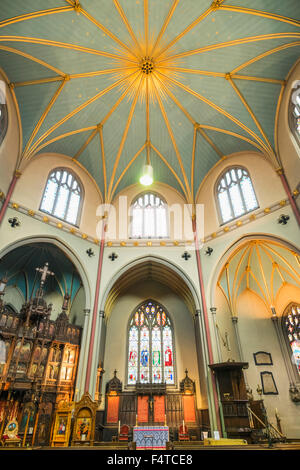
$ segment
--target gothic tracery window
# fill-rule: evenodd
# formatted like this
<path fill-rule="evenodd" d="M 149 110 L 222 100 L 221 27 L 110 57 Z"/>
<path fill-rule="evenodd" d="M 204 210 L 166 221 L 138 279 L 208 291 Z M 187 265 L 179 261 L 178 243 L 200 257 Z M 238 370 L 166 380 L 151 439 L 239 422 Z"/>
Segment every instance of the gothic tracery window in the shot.
<path fill-rule="evenodd" d="M 157 195 L 153 193 L 144 193 L 137 198 L 133 203 L 131 209 L 132 222 L 131 227 L 131 238 L 164 238 L 168 237 L 168 215 L 167 204 Z"/>
<path fill-rule="evenodd" d="M 292 91 L 290 105 L 290 123 L 291 129 L 294 135 L 299 139 L 300 139 L 300 81 L 297 81 Z"/>
<path fill-rule="evenodd" d="M 137 383 L 165 383 L 168 385 L 175 383 L 174 376 L 175 367 L 174 358 L 174 349 L 173 332 L 170 320 L 166 311 L 162 306 L 155 302 L 147 301 L 136 309 L 131 318 L 129 326 L 128 354 L 127 358 L 128 370 L 128 375 L 127 380 L 129 385 L 133 385 Z"/>
<path fill-rule="evenodd" d="M 7 107 L 5 99 L 5 95 L 0 88 L 0 144 L 1 144 L 5 136 L 7 131 L 8 121 L 8 116 Z"/>
<path fill-rule="evenodd" d="M 228 169 L 222 174 L 217 183 L 216 189 L 218 205 L 222 223 L 226 223 L 258 208 L 258 204 L 250 177 L 246 169 L 239 167 L 234 167 L 229 169 Z"/>
<path fill-rule="evenodd" d="M 292 361 L 296 366 L 297 370 L 300 376 L 300 305 L 294 305 L 290 306 L 284 318 L 284 322 L 283 326 L 286 333 L 291 350 L 292 354 Z"/>
<path fill-rule="evenodd" d="M 78 225 L 80 208 L 82 201 L 82 188 L 75 176 L 69 170 L 62 168 L 57 168 L 51 172 L 48 178 L 41 205 L 40 210 L 74 225 Z"/>

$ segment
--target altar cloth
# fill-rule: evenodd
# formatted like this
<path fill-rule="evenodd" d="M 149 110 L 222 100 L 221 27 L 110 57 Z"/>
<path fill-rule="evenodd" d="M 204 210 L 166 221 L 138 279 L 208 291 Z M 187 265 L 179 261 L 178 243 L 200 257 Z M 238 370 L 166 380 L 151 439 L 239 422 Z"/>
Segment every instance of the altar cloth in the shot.
<path fill-rule="evenodd" d="M 159 449 L 163 450 L 166 449 L 166 444 L 169 440 L 169 426 L 136 426 L 133 430 L 133 439 L 136 443 L 136 449 L 143 450 L 147 449 L 150 450 L 155 449 Z"/>

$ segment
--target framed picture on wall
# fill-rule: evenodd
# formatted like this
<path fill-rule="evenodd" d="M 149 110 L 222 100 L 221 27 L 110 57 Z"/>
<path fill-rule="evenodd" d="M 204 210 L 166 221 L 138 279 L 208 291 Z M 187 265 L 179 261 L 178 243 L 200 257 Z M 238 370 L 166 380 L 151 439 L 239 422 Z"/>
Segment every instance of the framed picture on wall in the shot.
<path fill-rule="evenodd" d="M 266 395 L 272 394 L 277 395 L 278 393 L 277 387 L 273 376 L 272 372 L 265 371 L 260 373 L 262 386 L 263 394 Z"/>
<path fill-rule="evenodd" d="M 254 361 L 256 365 L 273 365 L 272 357 L 270 353 L 262 351 L 259 351 L 253 354 L 254 357 Z"/>

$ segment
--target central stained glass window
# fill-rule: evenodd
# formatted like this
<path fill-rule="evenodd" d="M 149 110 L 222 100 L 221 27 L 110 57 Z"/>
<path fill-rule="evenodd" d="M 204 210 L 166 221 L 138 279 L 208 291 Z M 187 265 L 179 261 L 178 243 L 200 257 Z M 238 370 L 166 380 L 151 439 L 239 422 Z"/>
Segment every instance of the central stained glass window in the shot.
<path fill-rule="evenodd" d="M 174 384 L 174 372 L 175 368 L 174 357 L 174 350 L 173 331 L 169 317 L 163 306 L 153 301 L 148 301 L 138 307 L 131 317 L 129 327 L 128 350 L 128 384 L 133 385 L 137 383 L 166 383 L 167 385 Z"/>

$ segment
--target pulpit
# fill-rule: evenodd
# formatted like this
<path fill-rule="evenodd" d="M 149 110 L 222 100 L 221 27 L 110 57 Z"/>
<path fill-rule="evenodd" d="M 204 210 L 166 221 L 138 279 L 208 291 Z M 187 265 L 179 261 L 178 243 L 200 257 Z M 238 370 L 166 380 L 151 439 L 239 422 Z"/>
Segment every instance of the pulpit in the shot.
<path fill-rule="evenodd" d="M 248 367 L 248 363 L 231 361 L 223 363 L 218 363 L 209 365 L 215 375 L 218 382 L 220 392 L 220 396 L 223 412 L 225 427 L 228 437 L 235 438 L 245 438 L 251 435 L 251 430 L 247 406 L 248 406 L 249 402 L 244 378 L 243 369 Z"/>

